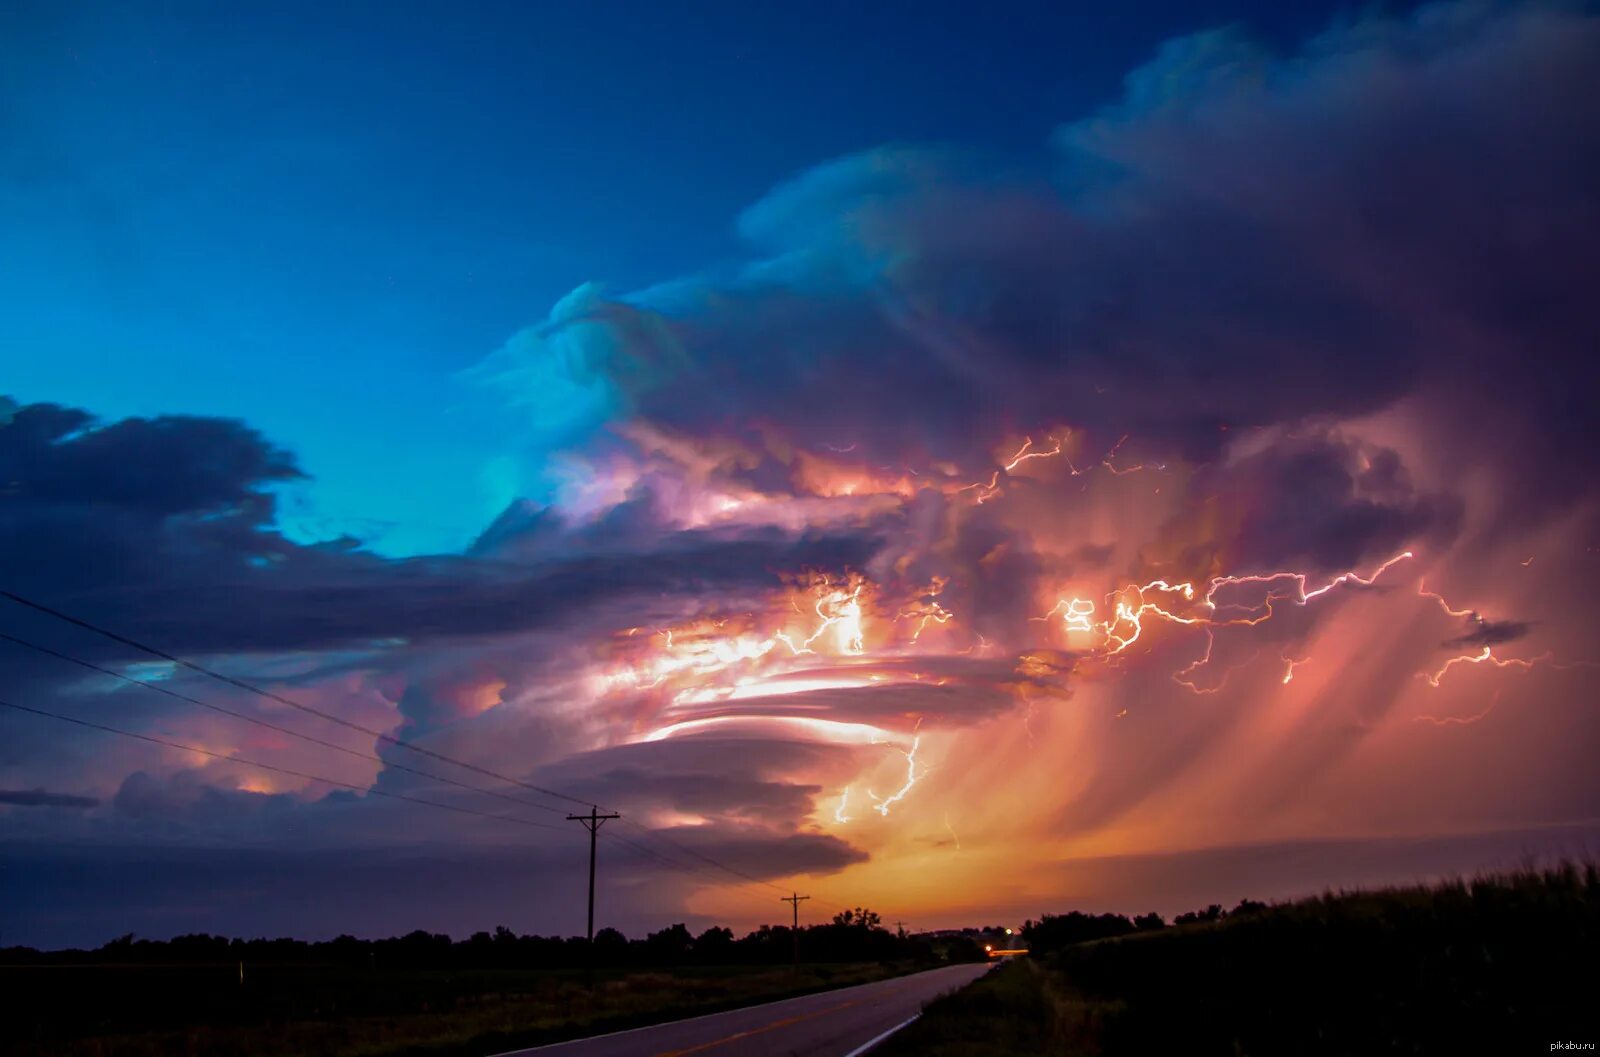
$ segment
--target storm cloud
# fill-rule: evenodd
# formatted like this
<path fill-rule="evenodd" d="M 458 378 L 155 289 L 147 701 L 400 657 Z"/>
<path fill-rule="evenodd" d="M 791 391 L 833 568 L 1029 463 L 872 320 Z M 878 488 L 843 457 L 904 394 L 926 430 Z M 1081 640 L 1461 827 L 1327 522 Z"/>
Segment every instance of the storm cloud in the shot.
<path fill-rule="evenodd" d="M 1230 29 L 1176 40 L 1128 77 L 1124 100 L 1058 130 L 1051 169 L 1030 175 L 995 168 L 954 148 L 889 147 L 830 162 L 783 185 L 742 215 L 739 228 L 757 254 L 734 273 L 690 277 L 617 301 L 579 290 L 520 351 L 530 371 L 557 341 L 584 373 L 614 385 L 627 412 L 683 431 L 745 435 L 771 428 L 802 447 L 852 446 L 878 460 L 953 459 L 978 467 L 1002 436 L 1067 423 L 1091 430 L 1103 447 L 1127 432 L 1160 452 L 1210 459 L 1236 431 L 1326 415 L 1359 416 L 1434 384 L 1473 388 L 1481 401 L 1532 400 L 1564 442 L 1594 428 L 1559 377 L 1594 380 L 1585 351 L 1596 337 L 1582 278 L 1597 264 L 1587 230 L 1600 158 L 1589 131 L 1599 119 L 1595 21 L 1570 9 L 1453 5 L 1334 29 L 1283 56 Z M 1539 437 L 1513 429 L 1495 441 L 1540 446 Z"/>
<path fill-rule="evenodd" d="M 97 798 L 50 792 L 40 789 L 32 790 L 0 790 L 0 804 L 35 807 L 93 808 L 100 804 Z"/>

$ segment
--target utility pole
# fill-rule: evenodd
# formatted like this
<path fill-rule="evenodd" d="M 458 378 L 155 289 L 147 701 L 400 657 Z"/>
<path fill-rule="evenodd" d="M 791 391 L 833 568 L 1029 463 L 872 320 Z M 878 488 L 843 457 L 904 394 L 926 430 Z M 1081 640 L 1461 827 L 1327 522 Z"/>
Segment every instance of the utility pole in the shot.
<path fill-rule="evenodd" d="M 593 960 L 595 875 L 596 861 L 596 844 L 597 832 L 604 821 L 621 818 L 616 813 L 600 815 L 593 805 L 588 815 L 567 815 L 568 821 L 579 821 L 584 824 L 591 836 L 590 847 L 588 899 L 587 932 L 591 964 Z"/>
<path fill-rule="evenodd" d="M 793 923 L 792 930 L 794 967 L 796 972 L 798 971 L 799 955 L 798 908 L 798 902 L 810 899 L 809 895 L 803 896 L 795 893 L 788 897 L 780 897 L 780 901 L 790 902 L 793 910 Z"/>
<path fill-rule="evenodd" d="M 899 938 L 904 939 L 906 935 L 905 928 L 905 922 L 901 921 L 897 921 L 893 923 L 896 925 Z"/>

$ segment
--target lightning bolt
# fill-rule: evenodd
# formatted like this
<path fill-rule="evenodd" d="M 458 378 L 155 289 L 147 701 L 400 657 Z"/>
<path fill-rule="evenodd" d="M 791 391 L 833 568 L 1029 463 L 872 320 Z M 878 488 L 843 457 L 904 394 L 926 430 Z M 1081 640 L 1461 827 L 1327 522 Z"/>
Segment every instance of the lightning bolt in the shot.
<path fill-rule="evenodd" d="M 1062 458 L 1071 476 L 1077 477 L 1099 467 L 1118 477 L 1148 469 L 1166 470 L 1165 464 L 1141 464 L 1129 467 L 1119 467 L 1115 461 L 1120 450 L 1130 437 L 1125 434 L 1093 465 L 1085 469 L 1079 468 L 1066 453 L 1065 439 L 1048 437 L 1046 441 L 1054 446 L 1035 450 L 1031 436 L 1025 437 L 1020 447 L 1001 463 L 988 482 L 975 482 L 955 489 L 955 493 L 974 492 L 976 504 L 981 505 L 1002 493 L 1001 480 L 1002 475 L 1013 471 L 1024 462 L 1033 459 Z"/>
<path fill-rule="evenodd" d="M 1214 686 L 1206 688 L 1200 687 L 1193 679 L 1188 677 L 1211 664 L 1211 655 L 1215 640 L 1210 628 L 1206 629 L 1208 639 L 1206 653 L 1199 659 L 1180 671 L 1171 676 L 1172 680 L 1198 695 L 1213 694 L 1222 690 L 1234 672 L 1248 666 L 1259 656 L 1260 650 L 1255 651 L 1245 660 L 1224 670 L 1221 680 Z"/>
<path fill-rule="evenodd" d="M 1010 472 L 1023 462 L 1035 458 L 1049 458 L 1063 453 L 1063 442 L 1055 439 L 1053 449 L 1046 451 L 1031 451 L 1032 443 L 1031 437 L 1025 439 L 1022 446 L 1003 467 L 1005 471 Z"/>
<path fill-rule="evenodd" d="M 1096 611 L 1095 603 L 1091 600 L 1077 597 L 1059 600 L 1055 606 L 1043 616 L 1029 619 L 1037 621 L 1046 621 L 1058 613 L 1062 613 L 1064 625 L 1068 631 L 1079 631 L 1090 632 L 1095 629 L 1095 625 L 1090 619 Z"/>
<path fill-rule="evenodd" d="M 962 846 L 958 835 L 951 824 L 950 820 L 949 813 L 945 811 L 944 816 L 944 826 L 954 842 L 957 850 L 960 851 Z"/>
<path fill-rule="evenodd" d="M 1528 660 L 1509 658 L 1505 659 L 1494 657 L 1491 647 L 1485 646 L 1480 653 L 1452 657 L 1433 673 L 1418 673 L 1433 687 L 1437 688 L 1445 675 L 1449 670 L 1460 664 L 1480 664 L 1487 663 L 1497 668 L 1519 668 L 1527 671 L 1542 662 L 1553 662 L 1551 654 L 1547 653 Z"/>
<path fill-rule="evenodd" d="M 1174 674 L 1174 680 L 1198 693 L 1211 693 L 1221 688 L 1233 668 L 1215 688 L 1203 689 L 1190 677 L 1211 662 L 1215 628 L 1260 625 L 1275 616 L 1274 602 L 1287 601 L 1303 607 L 1345 583 L 1370 587 L 1395 564 L 1415 558 L 1414 552 L 1404 551 L 1383 562 L 1367 577 L 1353 570 L 1338 575 L 1312 589 L 1307 574 L 1290 570 L 1235 576 L 1216 576 L 1207 581 L 1203 593 L 1191 582 L 1173 583 L 1161 578 L 1142 584 L 1130 584 L 1106 596 L 1111 605 L 1111 617 L 1100 622 L 1094 619 L 1097 609 L 1093 601 L 1079 597 L 1062 598 L 1043 616 L 1033 620 L 1047 620 L 1059 615 L 1067 632 L 1086 632 L 1100 635 L 1099 655 L 1106 659 L 1123 653 L 1141 638 L 1147 616 L 1171 623 L 1205 628 L 1208 644 L 1201 658 Z M 1218 602 L 1217 593 L 1233 586 L 1259 584 L 1267 588 L 1260 604 Z M 1146 597 L 1151 594 L 1181 597 L 1184 602 L 1202 607 L 1207 613 L 1187 616 Z M 1294 665 L 1305 663 L 1308 658 L 1291 662 L 1283 682 L 1291 681 Z M 1447 612 L 1453 612 L 1441 598 Z"/>
<path fill-rule="evenodd" d="M 1148 468 L 1161 470 L 1166 468 L 1164 464 L 1155 464 L 1148 466 L 1142 463 L 1136 466 L 1120 469 L 1113 464 L 1113 460 L 1123 445 L 1129 439 L 1129 435 L 1123 435 L 1118 441 L 1106 454 L 1101 460 L 1100 465 L 1113 474 L 1119 476 L 1138 472 Z"/>
<path fill-rule="evenodd" d="M 1501 695 L 1501 691 L 1496 691 L 1487 707 L 1481 712 L 1466 717 L 1448 716 L 1438 717 L 1430 715 L 1420 715 L 1412 717 L 1414 722 L 1428 722 L 1436 726 L 1469 725 L 1478 722 L 1492 712 L 1499 702 Z"/>
<path fill-rule="evenodd" d="M 896 616 L 895 620 L 914 619 L 919 621 L 910 639 L 911 644 L 918 642 L 930 623 L 947 624 L 954 618 L 953 614 L 942 606 L 937 600 L 949 579 L 945 577 L 934 577 L 929 586 L 918 601 L 902 609 Z"/>
<path fill-rule="evenodd" d="M 850 789 L 847 785 L 841 794 L 835 810 L 834 817 L 835 822 L 842 825 L 848 823 L 853 820 L 844 813 L 847 809 Z"/>
<path fill-rule="evenodd" d="M 886 798 L 879 798 L 868 788 L 868 795 L 875 803 L 875 808 L 882 816 L 887 817 L 891 806 L 900 801 L 911 791 L 918 778 L 916 767 L 916 754 L 920 745 L 920 733 L 913 737 L 911 748 L 904 753 L 907 763 L 907 773 L 905 783 L 898 791 Z"/>

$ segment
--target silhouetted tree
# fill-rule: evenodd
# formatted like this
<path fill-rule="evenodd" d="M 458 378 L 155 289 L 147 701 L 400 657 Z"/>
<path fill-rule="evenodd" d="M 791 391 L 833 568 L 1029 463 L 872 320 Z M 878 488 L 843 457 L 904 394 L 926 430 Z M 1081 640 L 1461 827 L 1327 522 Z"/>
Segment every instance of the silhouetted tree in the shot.
<path fill-rule="evenodd" d="M 697 960 L 709 963 L 717 963 L 727 961 L 734 949 L 734 937 L 731 929 L 713 926 L 707 929 L 693 941 L 693 947 Z"/>
<path fill-rule="evenodd" d="M 881 928 L 881 917 L 877 912 L 861 907 L 857 907 L 853 909 L 847 909 L 835 915 L 832 920 L 833 925 L 871 929 Z"/>
<path fill-rule="evenodd" d="M 1076 911 L 1063 915 L 1046 915 L 1039 921 L 1029 921 L 1024 924 L 1023 935 L 1031 949 L 1037 951 L 1049 951 L 1073 944 L 1125 934 L 1134 931 L 1134 924 L 1126 916 L 1113 914 L 1089 915 Z"/>
<path fill-rule="evenodd" d="M 1202 911 L 1192 911 L 1181 914 L 1174 919 L 1174 925 L 1183 925 L 1207 922 L 1213 922 L 1221 919 L 1224 915 L 1223 908 L 1217 904 L 1212 904 Z"/>
<path fill-rule="evenodd" d="M 677 923 L 667 928 L 648 935 L 646 941 L 646 952 L 650 961 L 656 964 L 678 964 L 685 961 L 693 947 L 693 939 L 685 924 Z"/>
<path fill-rule="evenodd" d="M 615 928 L 607 927 L 597 931 L 594 940 L 594 957 L 600 965 L 617 965 L 629 961 L 630 945 L 625 935 Z"/>

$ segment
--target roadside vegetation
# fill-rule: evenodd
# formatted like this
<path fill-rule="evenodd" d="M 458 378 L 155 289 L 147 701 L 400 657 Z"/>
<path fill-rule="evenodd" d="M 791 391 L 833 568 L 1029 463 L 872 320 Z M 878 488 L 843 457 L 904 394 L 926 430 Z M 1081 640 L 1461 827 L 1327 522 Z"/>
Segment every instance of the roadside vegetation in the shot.
<path fill-rule="evenodd" d="M 1595 1000 L 1600 951 L 1600 868 L 1592 864 L 1428 886 L 1340 893 L 1280 905 L 1244 904 L 1230 913 L 1211 907 L 1172 927 L 1107 915 L 1064 915 L 1030 924 L 1025 931 L 1034 953 L 929 1006 L 926 1015 L 879 1051 L 880 1057 L 966 1057 L 1023 1053 L 1041 1055 L 1280 1055 L 1542 1053 L 1563 1042 L 1600 1042 L 1600 1005 Z"/>
<path fill-rule="evenodd" d="M 870 911 L 841 915 L 830 923 L 801 930 L 802 965 L 793 969 L 791 930 L 764 928 L 737 940 L 727 929 L 709 929 L 696 936 L 680 924 L 632 942 L 612 931 L 596 937 L 596 967 L 589 969 L 585 941 L 516 935 L 503 929 L 459 941 L 426 932 L 377 942 L 344 937 L 326 943 L 191 936 L 160 943 L 126 937 L 93 951 L 0 950 L 0 988 L 6 1012 L 0 1052 L 19 1057 L 250 1057 L 471 1057 L 880 979 L 957 960 L 983 957 L 972 941 L 939 948 L 888 932 Z"/>

